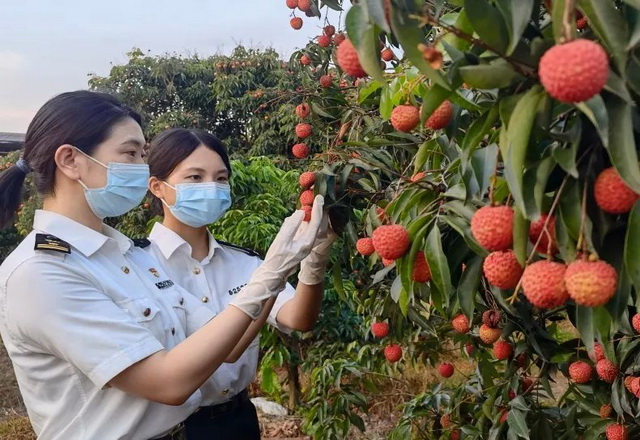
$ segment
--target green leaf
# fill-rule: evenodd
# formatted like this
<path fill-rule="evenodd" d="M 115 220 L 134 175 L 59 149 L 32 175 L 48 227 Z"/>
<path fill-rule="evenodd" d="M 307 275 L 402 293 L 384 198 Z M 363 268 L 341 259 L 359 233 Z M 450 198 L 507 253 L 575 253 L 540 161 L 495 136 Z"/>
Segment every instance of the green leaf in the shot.
<path fill-rule="evenodd" d="M 445 76 L 438 70 L 433 69 L 427 61 L 423 57 L 421 52 L 418 48 L 418 44 L 424 42 L 424 35 L 420 27 L 420 22 L 413 16 L 421 12 L 417 10 L 404 10 L 394 5 L 391 10 L 391 17 L 393 33 L 402 47 L 406 56 L 411 62 L 416 67 L 430 79 L 435 83 L 448 90 L 452 89 Z"/>
<path fill-rule="evenodd" d="M 626 236 L 625 240 L 624 257 L 624 261 L 627 272 L 632 281 L 636 291 L 640 292 L 640 201 L 637 201 L 634 206 L 629 216 Z"/>
<path fill-rule="evenodd" d="M 490 181 L 495 171 L 497 165 L 498 151 L 498 147 L 495 143 L 483 148 L 475 151 L 472 156 L 471 161 L 472 168 L 473 170 L 479 186 L 479 195 L 485 194 L 490 185 Z"/>
<path fill-rule="evenodd" d="M 442 38 L 447 44 L 445 48 L 449 45 L 459 51 L 466 51 L 471 48 L 471 43 L 451 32 L 446 34 Z M 470 21 L 469 21 L 467 13 L 465 9 L 461 9 L 455 22 L 454 27 L 467 34 L 472 35 L 473 33 L 473 27 Z M 452 53 L 449 53 L 449 55 L 453 57 Z M 462 0 L 459 1 L 462 3 Z"/>
<path fill-rule="evenodd" d="M 446 304 L 451 296 L 452 290 L 451 279 L 449 269 L 448 262 L 443 250 L 440 230 L 437 224 L 435 224 L 427 237 L 425 250 L 425 254 L 431 271 L 433 281 L 443 296 Z"/>
<path fill-rule="evenodd" d="M 485 0 L 464 0 L 464 9 L 466 12 L 469 20 L 475 31 L 480 37 L 481 40 L 495 52 L 499 54 L 504 54 L 507 48 L 509 40 L 509 34 L 505 23 L 500 13 L 495 7 Z"/>
<path fill-rule="evenodd" d="M 478 146 L 482 140 L 491 129 L 497 121 L 499 116 L 498 106 L 494 105 L 487 111 L 473 122 L 467 131 L 461 145 L 463 152 L 463 167 L 468 162 L 473 152 Z"/>
<path fill-rule="evenodd" d="M 510 43 L 506 54 L 510 56 L 517 46 L 523 33 L 531 18 L 535 2 L 530 0 L 498 0 L 496 4 L 503 16 L 509 33 Z"/>
<path fill-rule="evenodd" d="M 590 354 L 594 349 L 594 342 L 595 336 L 593 318 L 593 309 L 588 307 L 580 306 L 576 306 L 576 326 L 582 340 Z"/>
<path fill-rule="evenodd" d="M 575 178 L 579 176 L 576 164 L 576 158 L 579 145 L 579 140 L 572 142 L 565 146 L 555 146 L 552 150 L 552 157 L 565 172 Z"/>
<path fill-rule="evenodd" d="M 612 53 L 618 69 L 621 73 L 625 71 L 627 60 L 626 48 L 629 40 L 629 29 L 626 21 L 615 6 L 614 2 L 598 0 L 580 0 L 578 4 L 588 19 L 590 27 L 602 42 L 603 40 L 608 53 Z"/>
<path fill-rule="evenodd" d="M 611 161 L 617 171 L 623 179 L 635 192 L 640 193 L 640 168 L 638 165 L 638 156 L 633 132 L 632 113 L 632 107 L 624 101 L 612 95 L 607 101 L 606 105 L 609 117 L 609 142 L 607 148 L 609 155 Z"/>
<path fill-rule="evenodd" d="M 598 440 L 605 431 L 608 426 L 614 422 L 609 419 L 606 420 L 599 420 L 589 426 L 587 430 L 585 431 L 583 439 L 586 440 Z"/>
<path fill-rule="evenodd" d="M 517 436 L 529 439 L 529 429 L 526 422 L 526 413 L 520 410 L 511 408 L 509 411 L 507 418 L 507 422 L 509 426 L 509 429 L 513 431 Z"/>
<path fill-rule="evenodd" d="M 514 70 L 511 64 L 500 58 L 490 63 L 459 67 L 459 72 L 464 82 L 472 87 L 480 89 L 486 89 L 503 88 L 507 87 L 523 78 L 519 73 Z"/>
<path fill-rule="evenodd" d="M 552 157 L 547 157 L 541 161 L 535 166 L 528 169 L 525 173 L 523 181 L 526 212 L 527 218 L 536 220 L 540 216 L 542 209 L 544 195 L 548 179 L 556 164 Z"/>
<path fill-rule="evenodd" d="M 385 32 L 390 33 L 391 31 L 389 24 L 386 19 L 384 9 L 383 0 L 369 0 L 363 3 L 363 5 L 370 21 L 372 21 L 381 29 Z"/>
<path fill-rule="evenodd" d="M 574 104 L 576 107 L 583 112 L 596 128 L 603 144 L 606 148 L 608 146 L 609 138 L 609 116 L 604 101 L 600 95 L 596 95 L 588 101 Z"/>
<path fill-rule="evenodd" d="M 380 65 L 379 51 L 377 33 L 374 25 L 370 23 L 364 10 L 360 4 L 357 4 L 352 6 L 347 15 L 345 22 L 347 31 L 349 38 L 358 52 L 358 58 L 363 69 L 375 79 L 381 83 L 386 83 L 383 72 Z"/>
<path fill-rule="evenodd" d="M 470 322 L 472 322 L 476 295 L 480 281 L 481 272 L 483 260 L 483 256 L 476 255 L 466 263 L 466 267 L 460 279 L 457 290 L 459 303 L 464 314 L 466 315 Z"/>
<path fill-rule="evenodd" d="M 529 222 L 521 210 L 516 206 L 514 210 L 513 239 L 513 246 L 514 252 L 520 265 L 524 267 L 527 260 L 527 248 L 528 242 Z"/>
<path fill-rule="evenodd" d="M 505 162 L 505 176 L 515 201 L 523 213 L 526 212 L 526 208 L 523 191 L 523 175 L 526 155 L 530 140 L 530 137 L 536 115 L 536 111 L 543 94 L 539 86 L 535 86 L 528 91 L 517 104 L 511 116 L 507 130 L 507 147 Z"/>
<path fill-rule="evenodd" d="M 428 118 L 438 107 L 451 93 L 450 91 L 439 86 L 435 85 L 424 93 L 422 97 L 421 116 L 421 122 L 424 123 Z"/>

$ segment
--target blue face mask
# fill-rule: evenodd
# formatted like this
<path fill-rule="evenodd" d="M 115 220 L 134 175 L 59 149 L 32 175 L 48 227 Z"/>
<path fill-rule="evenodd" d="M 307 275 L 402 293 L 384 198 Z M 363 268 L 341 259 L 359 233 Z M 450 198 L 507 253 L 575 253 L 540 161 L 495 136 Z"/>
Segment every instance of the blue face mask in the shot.
<path fill-rule="evenodd" d="M 230 185 L 216 182 L 204 183 L 183 183 L 173 186 L 165 182 L 162 182 L 176 191 L 176 197 L 174 205 L 170 207 L 163 199 L 162 201 L 176 218 L 183 223 L 192 227 L 201 227 L 212 223 L 219 219 L 231 206 Z"/>
<path fill-rule="evenodd" d="M 78 182 L 83 186 L 85 196 L 89 206 L 95 215 L 101 219 L 123 215 L 140 204 L 147 192 L 149 176 L 149 168 L 147 164 L 131 164 L 110 162 L 106 165 L 78 149 L 84 155 L 107 169 L 107 185 L 101 188 L 88 188 L 82 181 Z"/>

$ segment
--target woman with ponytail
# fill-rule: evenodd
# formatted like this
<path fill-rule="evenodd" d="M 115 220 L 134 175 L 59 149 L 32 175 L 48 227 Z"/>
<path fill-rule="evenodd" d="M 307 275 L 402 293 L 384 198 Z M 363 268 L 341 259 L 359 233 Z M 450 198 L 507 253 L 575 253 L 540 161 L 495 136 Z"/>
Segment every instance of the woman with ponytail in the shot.
<path fill-rule="evenodd" d="M 304 212 L 298 210 L 284 222 L 265 259 L 224 311 L 215 315 L 170 279 L 155 259 L 123 235 L 103 223 L 104 218 L 122 215 L 139 204 L 146 192 L 150 172 L 143 159 L 144 138 L 139 115 L 112 96 L 80 90 L 62 94 L 48 101 L 38 112 L 29 126 L 20 160 L 0 175 L 0 228 L 9 225 L 18 206 L 25 177 L 31 173 L 44 207 L 35 214 L 33 230 L 0 266 L 0 335 L 11 359 L 31 423 L 39 439 L 184 439 L 182 423 L 201 403 L 200 387 L 230 356 L 254 320 L 259 320 L 285 286 L 287 277 L 311 251 L 320 226 L 323 198 L 316 197 L 311 222 L 302 223 Z"/>

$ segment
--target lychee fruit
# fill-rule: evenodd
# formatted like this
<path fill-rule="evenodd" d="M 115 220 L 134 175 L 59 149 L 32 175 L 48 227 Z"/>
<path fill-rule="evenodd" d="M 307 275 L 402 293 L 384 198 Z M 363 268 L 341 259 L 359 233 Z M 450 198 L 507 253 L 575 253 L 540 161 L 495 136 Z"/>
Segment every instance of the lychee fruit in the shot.
<path fill-rule="evenodd" d="M 561 306 L 566 302 L 569 297 L 565 284 L 565 278 L 566 266 L 561 263 L 543 260 L 533 263 L 525 268 L 521 282 L 524 295 L 532 305 L 545 309 L 549 309 Z"/>
<path fill-rule="evenodd" d="M 501 424 L 507 421 L 509 412 L 508 410 L 504 409 L 501 414 L 501 416 L 499 420 L 499 424 L 500 422 Z"/>
<path fill-rule="evenodd" d="M 502 317 L 500 312 L 495 310 L 488 310 L 483 312 L 482 319 L 483 324 L 491 328 L 498 328 L 500 324 Z"/>
<path fill-rule="evenodd" d="M 635 314 L 632 318 L 632 326 L 636 332 L 640 333 L 640 314 Z"/>
<path fill-rule="evenodd" d="M 359 253 L 364 256 L 372 255 L 375 251 L 373 244 L 373 240 L 368 237 L 364 237 L 366 238 L 361 238 L 357 240 L 356 244 L 356 248 Z"/>
<path fill-rule="evenodd" d="M 402 225 L 384 225 L 374 229 L 372 236 L 374 248 L 379 255 L 383 258 L 394 260 L 399 258 L 406 253 L 409 248 L 410 240 L 407 230 Z"/>
<path fill-rule="evenodd" d="M 628 432 L 626 426 L 619 424 L 615 423 L 608 426 L 605 431 L 606 437 L 607 440 L 628 440 Z"/>
<path fill-rule="evenodd" d="M 335 27 L 332 25 L 328 25 L 323 28 L 323 33 L 328 36 L 330 37 L 334 35 L 335 33 Z"/>
<path fill-rule="evenodd" d="M 496 342 L 501 336 L 502 330 L 498 328 L 492 328 L 486 325 L 487 324 L 482 324 L 479 329 L 479 338 L 486 344 L 492 344 Z"/>
<path fill-rule="evenodd" d="M 538 73 L 542 84 L 549 95 L 562 102 L 569 103 L 581 102 L 588 100 L 600 92 L 607 82 L 609 74 L 609 64 L 607 52 L 598 43 L 585 39 L 577 39 L 567 43 L 554 46 L 545 52 L 540 60 Z"/>
<path fill-rule="evenodd" d="M 311 220 L 312 212 L 312 206 L 310 205 L 303 205 L 300 209 L 304 211 L 304 215 L 303 220 L 304 222 L 308 222 Z"/>
<path fill-rule="evenodd" d="M 527 356 L 526 353 L 520 353 L 515 359 L 514 361 L 517 367 L 520 368 L 525 368 L 527 360 Z"/>
<path fill-rule="evenodd" d="M 412 280 L 416 282 L 425 283 L 431 280 L 431 272 L 425 255 L 423 251 L 418 251 L 416 254 L 412 274 Z"/>
<path fill-rule="evenodd" d="M 494 357 L 499 360 L 505 360 L 513 355 L 513 346 L 509 342 L 503 341 L 498 341 L 494 343 L 493 349 Z"/>
<path fill-rule="evenodd" d="M 332 86 L 333 84 L 333 77 L 330 75 L 322 75 L 319 81 L 320 85 L 324 88 L 328 88 Z"/>
<path fill-rule="evenodd" d="M 588 18 L 584 17 L 582 17 L 576 20 L 576 26 L 578 30 L 584 30 L 589 24 Z"/>
<path fill-rule="evenodd" d="M 295 128 L 295 132 L 298 137 L 302 139 L 309 137 L 312 133 L 312 127 L 310 124 L 304 123 L 298 123 Z"/>
<path fill-rule="evenodd" d="M 458 333 L 465 334 L 469 332 L 470 328 L 470 324 L 468 318 L 463 314 L 458 314 L 452 319 L 451 323 L 454 330 Z"/>
<path fill-rule="evenodd" d="M 442 377 L 447 378 L 451 377 L 454 373 L 454 366 L 450 363 L 446 362 L 441 364 L 438 368 L 439 373 Z"/>
<path fill-rule="evenodd" d="M 449 440 L 460 440 L 461 438 L 461 433 L 460 429 L 456 429 L 458 428 L 452 430 L 449 436 Z"/>
<path fill-rule="evenodd" d="M 377 322 L 372 324 L 372 326 L 371 330 L 374 337 L 381 339 L 386 337 L 389 333 L 389 324 L 385 322 Z"/>
<path fill-rule="evenodd" d="M 303 22 L 302 18 L 298 17 L 294 17 L 290 20 L 290 24 L 293 29 L 298 30 L 302 28 L 303 24 Z"/>
<path fill-rule="evenodd" d="M 301 193 L 299 200 L 301 206 L 310 205 L 312 205 L 314 200 L 314 191 L 312 190 L 306 190 Z"/>
<path fill-rule="evenodd" d="M 311 107 L 306 103 L 302 103 L 297 106 L 295 111 L 297 116 L 301 119 L 304 119 L 308 117 L 311 111 Z"/>
<path fill-rule="evenodd" d="M 391 265 L 396 261 L 393 259 L 382 258 L 381 261 L 383 265 L 384 266 L 386 267 Z"/>
<path fill-rule="evenodd" d="M 617 285 L 617 273 L 614 267 L 601 260 L 597 261 L 577 260 L 567 266 L 564 278 L 569 296 L 579 305 L 594 307 L 606 304 L 615 294 Z"/>
<path fill-rule="evenodd" d="M 444 128 L 450 123 L 453 117 L 453 106 L 450 101 L 446 100 L 441 103 L 425 122 L 425 127 L 432 130 L 436 130 Z"/>
<path fill-rule="evenodd" d="M 308 172 L 303 172 L 299 177 L 299 182 L 300 186 L 304 189 L 309 189 L 315 182 L 315 180 L 316 176 L 314 172 L 306 171 Z"/>
<path fill-rule="evenodd" d="M 472 234 L 479 244 L 490 251 L 496 251 L 505 250 L 511 247 L 513 242 L 513 224 L 514 212 L 512 208 L 507 206 L 483 206 L 474 213 L 471 219 L 471 230 Z"/>
<path fill-rule="evenodd" d="M 465 350 L 467 354 L 469 357 L 473 356 L 475 349 L 474 345 L 472 343 L 468 342 L 465 345 Z"/>
<path fill-rule="evenodd" d="M 423 177 L 424 178 L 426 174 L 423 172 L 419 172 L 415 174 L 410 178 L 410 181 L 413 183 L 420 181 Z"/>
<path fill-rule="evenodd" d="M 298 0 L 298 8 L 303 12 L 309 12 L 311 9 L 312 5 L 312 1 L 310 0 Z"/>
<path fill-rule="evenodd" d="M 583 384 L 587 383 L 591 380 L 592 376 L 592 367 L 587 363 L 583 361 L 577 361 L 570 364 L 568 370 L 569 375 L 572 381 L 579 384 Z"/>
<path fill-rule="evenodd" d="M 555 233 L 555 217 L 543 213 L 537 221 L 531 223 L 529 231 L 529 240 L 534 245 L 540 240 L 536 248 L 537 252 L 545 254 L 549 253 L 554 256 L 558 251 L 557 243 Z M 546 221 L 547 223 L 547 227 L 543 232 L 543 228 Z M 547 218 L 549 218 L 548 222 L 547 222 Z"/>
<path fill-rule="evenodd" d="M 336 59 L 339 66 L 345 73 L 355 78 L 363 77 L 367 75 L 362 67 L 358 58 L 357 52 L 350 40 L 346 39 L 338 46 L 336 53 Z"/>
<path fill-rule="evenodd" d="M 600 417 L 603 419 L 606 419 L 611 417 L 613 413 L 613 410 L 612 405 L 608 404 L 602 404 L 599 410 Z"/>
<path fill-rule="evenodd" d="M 627 391 L 633 394 L 635 394 L 634 391 L 634 382 L 637 378 L 633 376 L 626 376 L 624 380 L 624 385 Z"/>
<path fill-rule="evenodd" d="M 619 370 L 617 366 L 607 359 L 603 359 L 598 361 L 596 365 L 596 370 L 599 377 L 604 381 L 608 383 L 613 383 L 619 372 Z"/>
<path fill-rule="evenodd" d="M 387 360 L 392 363 L 399 361 L 402 357 L 402 349 L 399 345 L 395 344 L 392 344 L 384 348 L 384 355 Z"/>
<path fill-rule="evenodd" d="M 286 4 L 288 8 L 293 9 L 297 8 L 298 6 L 298 0 L 286 0 Z"/>
<path fill-rule="evenodd" d="M 629 212 L 640 196 L 630 188 L 613 167 L 611 167 L 602 171 L 598 176 L 594 184 L 594 197 L 597 205 L 605 212 L 612 214 L 623 214 Z"/>
<path fill-rule="evenodd" d="M 640 377 L 633 377 L 631 383 L 631 393 L 635 395 L 636 397 L 640 397 Z"/>
<path fill-rule="evenodd" d="M 589 354 L 590 359 L 596 362 L 606 358 L 605 354 L 604 349 L 601 343 L 598 342 L 594 343 L 594 352 Z"/>
<path fill-rule="evenodd" d="M 385 48 L 381 53 L 381 57 L 384 61 L 388 62 L 392 61 L 395 57 L 395 56 L 392 50 L 388 48 Z"/>
<path fill-rule="evenodd" d="M 450 414 L 445 414 L 441 416 L 440 421 L 440 425 L 443 427 L 441 428 L 448 429 L 450 426 L 451 428 L 451 419 Z"/>
<path fill-rule="evenodd" d="M 506 290 L 515 288 L 523 273 L 524 269 L 517 260 L 515 253 L 511 250 L 491 252 L 483 262 L 483 272 L 489 283 L 501 289 Z"/>
<path fill-rule="evenodd" d="M 346 38 L 345 34 L 341 33 L 334 35 L 334 44 L 337 46 L 341 45 L 346 39 Z"/>
<path fill-rule="evenodd" d="M 296 158 L 303 159 L 307 157 L 308 157 L 310 150 L 308 146 L 306 144 L 302 143 L 297 143 L 299 144 L 295 144 L 292 148 L 292 153 Z"/>
<path fill-rule="evenodd" d="M 526 393 L 532 390 L 534 386 L 534 381 L 530 378 L 526 377 L 522 379 L 521 384 L 521 388 L 523 393 Z"/>
<path fill-rule="evenodd" d="M 326 35 L 322 35 L 317 38 L 317 42 L 319 46 L 325 48 L 330 46 L 331 42 L 331 37 Z"/>
<path fill-rule="evenodd" d="M 395 130 L 403 132 L 410 132 L 417 126 L 420 120 L 420 114 L 419 109 L 411 105 L 399 105 L 393 109 L 390 118 L 390 122 Z"/>
<path fill-rule="evenodd" d="M 310 57 L 309 56 L 305 54 L 300 57 L 300 62 L 301 64 L 307 66 L 305 65 L 310 65 L 312 61 Z"/>

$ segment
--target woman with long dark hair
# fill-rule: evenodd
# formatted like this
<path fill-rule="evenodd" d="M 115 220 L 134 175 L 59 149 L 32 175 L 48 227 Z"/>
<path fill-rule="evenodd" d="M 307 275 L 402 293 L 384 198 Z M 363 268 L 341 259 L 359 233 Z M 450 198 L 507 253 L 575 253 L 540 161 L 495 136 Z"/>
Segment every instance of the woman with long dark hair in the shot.
<path fill-rule="evenodd" d="M 263 262 L 254 251 L 216 240 L 207 228 L 231 207 L 231 195 L 229 181 L 232 171 L 226 150 L 216 137 L 201 130 L 178 128 L 160 133 L 151 143 L 148 161 L 150 169 L 150 190 L 155 197 L 154 204 L 163 215 L 163 222 L 154 224 L 146 249 L 161 262 L 171 277 L 184 287 L 215 314 L 223 313 L 243 286 Z M 246 388 L 255 377 L 259 354 L 258 333 L 265 320 L 272 326 L 287 333 L 293 330 L 310 330 L 317 320 L 322 300 L 324 275 L 331 244 L 335 238 L 328 225 L 328 214 L 324 213 L 317 240 L 309 256 L 302 260 L 296 289 L 288 285 L 275 301 L 268 303 L 261 317 L 252 324 L 230 357 L 235 362 L 223 364 L 201 389 L 203 406 L 185 421 L 187 440 L 202 440 L 216 438 L 252 440 L 261 438 L 255 409 L 249 400 Z"/>
<path fill-rule="evenodd" d="M 0 334 L 11 359 L 33 428 L 41 440 L 184 438 L 181 422 L 201 405 L 200 387 L 231 354 L 252 324 L 285 287 L 286 278 L 311 251 L 321 220 L 323 199 L 317 196 L 311 221 L 303 224 L 303 211 L 297 211 L 286 220 L 268 252 L 264 262 L 234 297 L 230 306 L 216 316 L 171 279 L 156 261 L 123 235 L 103 223 L 103 218 L 121 215 L 138 205 L 147 191 L 149 171 L 143 160 L 144 139 L 139 116 L 112 96 L 80 90 L 62 94 L 48 101 L 37 113 L 27 131 L 22 155 L 16 164 L 0 175 L 0 228 L 9 224 L 19 203 L 24 178 L 31 172 L 44 207 L 35 213 L 33 230 L 0 266 Z"/>

